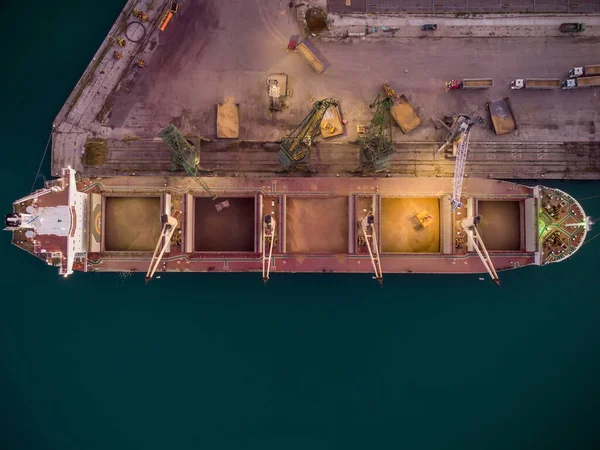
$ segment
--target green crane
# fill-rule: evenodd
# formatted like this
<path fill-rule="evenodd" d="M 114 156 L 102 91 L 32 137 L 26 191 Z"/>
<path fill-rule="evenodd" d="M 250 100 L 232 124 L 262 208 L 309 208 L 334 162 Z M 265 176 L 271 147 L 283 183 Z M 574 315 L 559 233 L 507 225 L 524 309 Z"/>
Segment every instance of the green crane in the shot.
<path fill-rule="evenodd" d="M 360 146 L 360 166 L 359 170 L 365 172 L 379 172 L 388 168 L 390 164 L 390 157 L 395 151 L 392 138 L 392 120 L 391 109 L 394 103 L 393 96 L 385 89 L 386 85 L 384 85 L 384 92 L 379 93 L 369 108 L 375 108 L 375 112 L 370 124 L 365 135 L 357 139 Z"/>
<path fill-rule="evenodd" d="M 289 135 L 285 137 L 281 143 L 278 158 L 283 170 L 289 171 L 297 169 L 305 170 L 309 167 L 312 143 L 314 139 L 320 131 L 320 125 L 325 113 L 330 106 L 337 106 L 337 102 L 332 98 L 318 101 L 314 103 L 311 111 L 295 129 Z"/>
<path fill-rule="evenodd" d="M 173 171 L 180 167 L 185 171 L 187 175 L 191 177 L 210 195 L 212 200 L 216 200 L 217 196 L 202 179 L 198 175 L 198 171 L 200 160 L 199 150 L 187 140 L 178 128 L 170 124 L 157 135 L 164 140 L 171 152 L 171 160 L 173 164 Z"/>

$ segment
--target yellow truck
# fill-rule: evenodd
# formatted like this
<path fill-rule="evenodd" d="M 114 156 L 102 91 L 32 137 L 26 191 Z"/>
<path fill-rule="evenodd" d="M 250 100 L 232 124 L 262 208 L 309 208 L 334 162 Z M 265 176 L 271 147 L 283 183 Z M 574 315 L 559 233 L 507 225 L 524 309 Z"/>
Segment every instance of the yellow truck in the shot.
<path fill-rule="evenodd" d="M 324 70 L 324 66 L 323 64 L 306 45 L 302 42 L 296 46 L 296 50 L 304 57 L 312 68 L 318 73 L 322 73 Z"/>
<path fill-rule="evenodd" d="M 405 134 L 408 133 L 420 125 L 421 121 L 415 110 L 407 98 L 403 95 L 398 96 L 393 88 L 387 83 L 383 83 L 382 87 L 384 94 L 392 100 L 392 105 L 390 109 L 391 114 L 394 120 Z"/>
<path fill-rule="evenodd" d="M 392 116 L 398 125 L 405 134 L 408 133 L 420 125 L 421 120 L 407 98 L 403 95 L 395 98 L 393 106 L 391 108 L 391 112 Z"/>
<path fill-rule="evenodd" d="M 517 123 L 508 97 L 496 100 L 487 104 L 492 121 L 492 123 L 495 133 L 498 135 L 509 133 L 515 131 L 517 128 Z"/>

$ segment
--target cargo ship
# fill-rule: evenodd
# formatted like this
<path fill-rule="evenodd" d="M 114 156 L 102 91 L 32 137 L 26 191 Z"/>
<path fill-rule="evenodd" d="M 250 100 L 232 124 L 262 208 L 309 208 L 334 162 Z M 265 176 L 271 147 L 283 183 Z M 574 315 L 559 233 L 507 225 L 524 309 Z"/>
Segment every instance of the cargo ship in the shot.
<path fill-rule="evenodd" d="M 497 271 L 559 262 L 573 255 L 582 246 L 591 223 L 580 204 L 565 192 L 541 186 L 527 186 L 511 182 L 471 178 L 465 179 L 461 201 L 456 209 L 452 207 L 452 178 L 350 177 L 210 177 L 208 191 L 189 177 L 117 177 L 95 178 L 80 176 L 72 168 L 64 168 L 60 178 L 46 182 L 45 187 L 13 203 L 13 211 L 6 215 L 6 229 L 12 233 L 12 243 L 54 267 L 65 277 L 75 272 L 146 272 L 147 280 L 163 272 L 256 272 L 265 281 L 281 272 L 362 273 L 381 281 L 384 273 L 434 273 L 445 274 L 486 273 L 498 284 Z"/>

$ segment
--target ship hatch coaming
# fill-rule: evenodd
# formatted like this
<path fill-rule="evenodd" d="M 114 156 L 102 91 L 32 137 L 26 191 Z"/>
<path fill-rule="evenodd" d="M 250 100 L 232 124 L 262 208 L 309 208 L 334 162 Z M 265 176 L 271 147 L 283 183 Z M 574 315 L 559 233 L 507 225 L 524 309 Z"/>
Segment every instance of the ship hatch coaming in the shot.
<path fill-rule="evenodd" d="M 195 197 L 194 202 L 194 251 L 199 252 L 255 252 L 255 205 L 256 201 L 255 197 L 227 197 L 230 206 L 217 211 L 213 200 L 206 197 Z"/>
<path fill-rule="evenodd" d="M 286 202 L 286 253 L 330 253 L 335 254 L 348 253 L 349 213 L 349 204 L 348 197 L 331 197 L 327 198 L 309 197 L 287 197 Z"/>
<path fill-rule="evenodd" d="M 381 245 L 383 253 L 440 253 L 440 198 L 411 197 L 409 198 L 381 198 Z M 416 216 L 421 213 L 430 216 L 424 226 Z"/>
<path fill-rule="evenodd" d="M 477 212 L 481 219 L 479 226 L 479 231 L 488 251 L 519 251 L 523 249 L 523 236 L 522 231 L 523 225 L 523 217 L 522 210 L 523 206 L 520 201 L 492 200 L 479 200 L 477 203 Z"/>
<path fill-rule="evenodd" d="M 105 197 L 104 251 L 129 252 L 152 252 L 160 235 L 161 224 L 160 219 L 161 214 L 159 197 Z"/>

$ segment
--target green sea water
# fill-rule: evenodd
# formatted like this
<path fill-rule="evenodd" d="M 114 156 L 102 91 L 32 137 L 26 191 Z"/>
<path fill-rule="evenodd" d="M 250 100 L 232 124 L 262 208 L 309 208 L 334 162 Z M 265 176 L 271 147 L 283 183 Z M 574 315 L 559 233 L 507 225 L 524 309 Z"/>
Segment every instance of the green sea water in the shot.
<path fill-rule="evenodd" d="M 144 286 L 143 275 L 77 274 L 66 280 L 39 261 L 10 245 L 10 235 L 5 232 L 0 240 L 2 293 L 0 304 L 0 449 L 70 450 L 171 449 L 342 449 L 391 448 L 414 449 L 600 449 L 600 310 L 598 262 L 600 239 L 591 242 L 572 258 L 560 264 L 501 273 L 502 289 L 476 276 L 386 275 L 383 289 L 367 275 L 274 275 L 266 288 L 257 274 L 169 274 Z M 96 2 L 32 2 L 4 4 L 1 32 L 3 103 L 1 110 L 2 186 L 0 204 L 9 213 L 12 201 L 28 193 L 55 116 L 123 6 L 123 0 Z M 550 183 L 579 198 L 600 194 L 600 183 Z M 582 202 L 589 215 L 600 216 L 599 200 Z M 49 157 L 41 171 L 49 177 Z"/>

